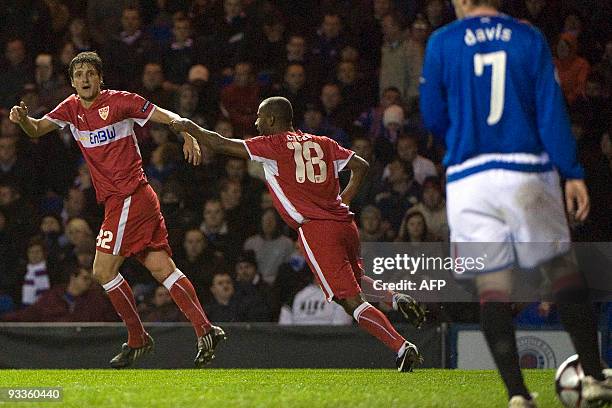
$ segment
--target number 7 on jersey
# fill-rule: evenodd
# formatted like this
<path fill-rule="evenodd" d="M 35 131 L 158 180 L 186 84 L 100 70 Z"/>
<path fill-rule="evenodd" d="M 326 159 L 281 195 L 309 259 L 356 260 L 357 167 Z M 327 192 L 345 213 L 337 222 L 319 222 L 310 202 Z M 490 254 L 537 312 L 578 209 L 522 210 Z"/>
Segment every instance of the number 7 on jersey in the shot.
<path fill-rule="evenodd" d="M 475 75 L 479 77 L 484 74 L 484 67 L 488 65 L 492 65 L 491 84 L 490 112 L 486 123 L 491 126 L 497 124 L 501 118 L 504 110 L 506 66 L 507 55 L 505 51 L 498 51 L 496 52 L 482 54 L 478 53 L 474 55 L 474 67 Z"/>

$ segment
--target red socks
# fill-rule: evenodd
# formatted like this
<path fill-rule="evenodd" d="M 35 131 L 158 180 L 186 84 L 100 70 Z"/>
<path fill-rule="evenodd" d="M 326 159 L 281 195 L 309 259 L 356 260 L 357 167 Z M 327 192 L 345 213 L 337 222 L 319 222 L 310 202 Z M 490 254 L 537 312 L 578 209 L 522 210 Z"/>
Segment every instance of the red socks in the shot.
<path fill-rule="evenodd" d="M 133 348 L 137 348 L 142 346 L 146 343 L 145 331 L 136 309 L 136 304 L 132 290 L 121 274 L 117 274 L 115 278 L 106 284 L 102 285 L 108 295 L 115 310 L 127 326 L 128 334 L 128 345 Z"/>
<path fill-rule="evenodd" d="M 356 308 L 353 314 L 360 327 L 383 342 L 388 347 L 395 352 L 398 353 L 406 341 L 395 329 L 384 314 L 366 301 Z"/>
<path fill-rule="evenodd" d="M 197 297 L 195 290 L 190 281 L 178 268 L 163 281 L 163 284 L 169 291 L 174 301 L 192 324 L 195 330 L 197 337 L 201 337 L 210 330 L 211 324 L 207 318 Z"/>

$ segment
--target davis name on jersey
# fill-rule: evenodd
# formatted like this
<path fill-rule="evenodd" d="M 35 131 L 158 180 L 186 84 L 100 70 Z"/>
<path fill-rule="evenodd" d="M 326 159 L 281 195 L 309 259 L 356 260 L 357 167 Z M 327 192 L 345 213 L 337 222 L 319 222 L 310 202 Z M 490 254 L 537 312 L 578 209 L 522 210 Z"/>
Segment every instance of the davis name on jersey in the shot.
<path fill-rule="evenodd" d="M 155 106 L 138 95 L 128 92 L 103 90 L 89 108 L 84 108 L 77 95 L 71 95 L 44 117 L 62 128 L 68 126 L 88 165 L 98 201 L 103 202 L 109 197 L 114 195 L 124 197 L 130 196 L 139 185 L 147 182 L 142 166 L 142 160 L 133 127 L 135 122 L 142 127 L 154 112 Z"/>
<path fill-rule="evenodd" d="M 473 16 L 456 21 L 436 31 L 428 41 L 420 88 L 421 110 L 426 127 L 446 145 L 447 151 L 444 159 L 449 183 L 488 169 L 503 169 L 524 172 L 546 172 L 555 168 L 566 178 L 584 178 L 584 172 L 577 160 L 575 140 L 572 136 L 561 90 L 555 78 L 551 53 L 543 36 L 537 29 L 503 14 L 492 16 Z"/>
<path fill-rule="evenodd" d="M 245 140 L 244 143 L 251 159 L 262 163 L 268 188 L 272 196 L 275 207 L 287 224 L 296 229 L 306 221 L 315 219 L 322 220 L 352 221 L 353 215 L 341 200 L 338 178 L 338 172 L 344 169 L 354 152 L 340 146 L 332 139 L 322 136 L 316 136 L 296 131 L 267 136 L 262 136 Z"/>

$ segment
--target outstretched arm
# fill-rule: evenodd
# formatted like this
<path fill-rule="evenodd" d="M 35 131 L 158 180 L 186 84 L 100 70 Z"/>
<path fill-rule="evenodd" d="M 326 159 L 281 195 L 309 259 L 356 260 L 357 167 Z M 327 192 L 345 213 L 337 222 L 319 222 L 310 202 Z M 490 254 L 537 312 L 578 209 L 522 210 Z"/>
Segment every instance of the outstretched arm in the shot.
<path fill-rule="evenodd" d="M 250 157 L 243 141 L 239 139 L 232 139 L 226 138 L 215 132 L 204 129 L 188 119 L 182 118 L 172 120 L 170 126 L 176 131 L 187 132 L 197 138 L 197 140 L 216 153 L 219 153 L 245 159 L 249 159 Z"/>
<path fill-rule="evenodd" d="M 187 162 L 197 166 L 201 163 L 201 151 L 196 139 L 190 134 L 183 132 L 182 135 L 184 139 L 183 149 L 184 157 Z M 169 124 L 174 120 L 181 119 L 181 117 L 177 114 L 168 110 L 158 107 L 156 107 L 150 119 L 152 121 L 156 123 Z"/>
<path fill-rule="evenodd" d="M 351 175 L 347 185 L 340 195 L 343 203 L 349 205 L 350 202 L 358 192 L 360 186 L 365 178 L 369 169 L 369 165 L 367 161 L 356 154 L 354 154 L 350 159 L 346 166 L 351 170 Z"/>
<path fill-rule="evenodd" d="M 19 106 L 13 106 L 10 112 L 9 117 L 10 121 L 19 125 L 28 136 L 32 138 L 37 138 L 43 135 L 59 128 L 59 126 L 46 118 L 39 119 L 35 119 L 28 116 L 28 108 L 22 100 Z"/>

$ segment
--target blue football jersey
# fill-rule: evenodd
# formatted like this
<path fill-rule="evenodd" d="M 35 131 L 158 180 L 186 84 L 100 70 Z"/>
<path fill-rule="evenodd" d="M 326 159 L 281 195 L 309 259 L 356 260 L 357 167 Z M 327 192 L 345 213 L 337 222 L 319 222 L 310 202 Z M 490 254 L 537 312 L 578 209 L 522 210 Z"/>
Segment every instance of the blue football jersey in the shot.
<path fill-rule="evenodd" d="M 447 152 L 443 162 L 447 167 L 448 183 L 486 169 L 498 168 L 528 172 L 543 172 L 556 168 L 565 178 L 584 178 L 584 172 L 577 160 L 575 140 L 572 136 L 563 97 L 554 68 L 550 51 L 543 35 L 535 28 L 503 14 L 492 16 L 474 16 L 456 21 L 436 31 L 428 41 L 420 87 L 421 109 L 426 127 L 446 144 Z"/>

